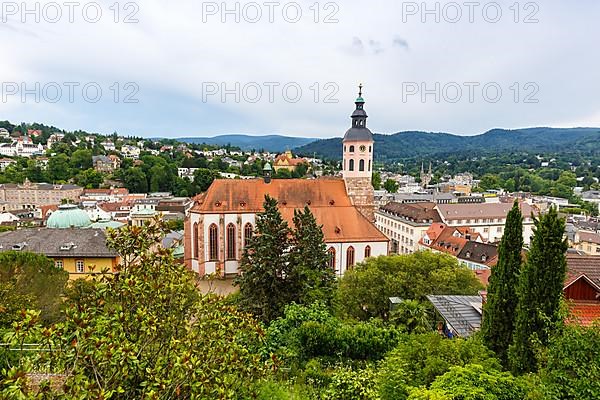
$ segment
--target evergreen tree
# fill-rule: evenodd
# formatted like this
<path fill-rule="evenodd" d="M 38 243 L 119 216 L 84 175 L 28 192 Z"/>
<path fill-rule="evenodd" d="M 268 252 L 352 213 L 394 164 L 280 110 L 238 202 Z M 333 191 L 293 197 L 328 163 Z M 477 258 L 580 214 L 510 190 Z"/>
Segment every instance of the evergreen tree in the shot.
<path fill-rule="evenodd" d="M 267 195 L 263 205 L 264 211 L 257 214 L 255 233 L 244 250 L 243 256 L 240 264 L 241 275 L 236 278 L 235 283 L 240 289 L 240 307 L 246 311 L 250 312 L 263 322 L 268 322 L 282 315 L 284 306 L 291 301 L 290 272 L 291 265 L 289 251 L 291 245 L 290 230 L 286 221 L 284 221 L 277 207 L 277 201 Z"/>
<path fill-rule="evenodd" d="M 292 279 L 292 284 L 296 286 L 295 291 L 297 297 L 293 300 L 303 304 L 310 304 L 316 301 L 320 301 L 326 304 L 331 304 L 335 283 L 335 274 L 328 264 L 329 259 L 321 226 L 318 225 L 310 209 L 306 206 L 303 211 L 295 209 L 293 221 L 295 228 L 293 234 L 293 249 L 291 253 L 291 261 L 293 266 Z"/>
<path fill-rule="evenodd" d="M 559 217 L 557 210 L 553 206 L 548 213 L 535 220 L 534 234 L 527 260 L 519 278 L 518 295 L 518 301 L 513 339 L 509 352 L 509 359 L 512 369 L 515 373 L 536 371 L 537 366 L 535 352 L 535 346 L 547 346 L 550 330 L 560 322 L 559 310 L 566 272 L 566 258 L 565 254 L 568 248 L 568 243 L 564 236 L 565 230 L 565 220 Z"/>
<path fill-rule="evenodd" d="M 512 342 L 514 326 L 515 311 L 517 307 L 517 289 L 522 260 L 521 254 L 523 246 L 523 218 L 517 200 L 507 216 L 504 233 L 498 248 L 498 263 L 492 270 L 487 291 L 487 302 L 484 307 L 484 317 L 482 325 L 482 335 L 487 346 L 496 353 L 505 366 L 508 358 L 508 349 Z"/>

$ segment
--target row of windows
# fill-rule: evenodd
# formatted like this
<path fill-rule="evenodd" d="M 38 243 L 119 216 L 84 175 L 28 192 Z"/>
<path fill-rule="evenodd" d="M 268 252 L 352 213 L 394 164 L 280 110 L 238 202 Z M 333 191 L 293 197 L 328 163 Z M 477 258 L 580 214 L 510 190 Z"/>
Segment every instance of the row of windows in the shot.
<path fill-rule="evenodd" d="M 365 170 L 365 161 L 366 160 L 363 159 L 359 160 L 359 170 L 360 172 L 364 172 Z M 348 170 L 350 171 L 354 171 L 355 169 L 355 161 L 354 159 L 350 159 L 349 162 L 349 166 Z M 369 159 L 368 170 L 369 171 L 371 171 L 372 165 L 371 166 L 371 162 Z M 345 160 L 344 163 L 345 164 Z M 345 165 L 344 166 L 345 169 Z"/>
<path fill-rule="evenodd" d="M 226 226 L 226 234 L 225 238 L 226 242 L 226 250 L 225 255 L 227 260 L 233 260 L 237 259 L 236 234 L 236 227 L 232 222 Z M 211 261 L 219 261 L 219 241 L 218 226 L 212 223 L 209 227 L 209 250 L 208 259 Z M 199 240 L 198 223 L 195 223 L 193 232 L 194 236 L 194 258 L 199 259 Z M 252 237 L 253 231 L 253 227 L 251 223 L 247 223 L 244 227 L 244 239 L 243 246 L 246 247 L 250 238 Z"/>
<path fill-rule="evenodd" d="M 85 265 L 83 260 L 77 260 L 76 263 L 76 272 L 79 273 L 84 273 L 85 271 Z M 55 267 L 58 268 L 64 268 L 64 264 L 62 260 L 56 260 L 55 263 Z"/>
<path fill-rule="evenodd" d="M 350 246 L 346 251 L 346 269 L 350 269 L 354 266 L 355 262 L 355 251 L 354 247 Z M 332 270 L 336 270 L 336 252 L 335 248 L 331 247 L 328 249 L 329 259 L 329 266 Z M 364 259 L 371 257 L 371 247 L 366 245 L 364 252 Z"/>
<path fill-rule="evenodd" d="M 350 153 L 354 153 L 355 151 L 355 147 L 354 145 L 350 145 L 348 150 L 349 150 Z M 360 146 L 362 147 L 358 149 L 362 152 L 365 152 L 366 148 L 365 146 Z M 369 153 L 373 152 L 372 151 L 372 146 L 369 146 Z M 344 146 L 344 153 L 346 150 L 346 146 Z"/>

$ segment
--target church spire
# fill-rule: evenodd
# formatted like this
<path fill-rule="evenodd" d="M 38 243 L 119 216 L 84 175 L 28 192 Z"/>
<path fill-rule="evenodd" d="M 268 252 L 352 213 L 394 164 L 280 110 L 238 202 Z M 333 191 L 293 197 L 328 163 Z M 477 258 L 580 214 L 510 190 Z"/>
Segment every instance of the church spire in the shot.
<path fill-rule="evenodd" d="M 359 86 L 359 92 L 358 97 L 355 102 L 356 108 L 351 117 L 352 119 L 352 128 L 366 128 L 366 119 L 369 117 L 364 109 L 364 105 L 365 101 L 362 96 L 362 91 L 363 87 L 362 82 Z"/>

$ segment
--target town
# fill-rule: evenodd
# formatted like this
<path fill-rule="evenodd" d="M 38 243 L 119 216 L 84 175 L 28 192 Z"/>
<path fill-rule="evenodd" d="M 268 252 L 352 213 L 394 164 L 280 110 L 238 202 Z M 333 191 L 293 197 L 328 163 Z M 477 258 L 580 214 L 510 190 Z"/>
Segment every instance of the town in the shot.
<path fill-rule="evenodd" d="M 583 340 L 587 344 L 566 357 L 592 357 L 598 354 L 600 310 L 600 195 L 597 176 L 585 183 L 569 168 L 558 175 L 568 181 L 569 198 L 489 186 L 489 174 L 478 176 L 467 170 L 451 176 L 436 176 L 433 165 L 441 160 L 422 160 L 418 174 L 392 172 L 377 160 L 378 145 L 368 127 L 362 85 L 341 144 L 341 161 L 294 153 L 294 149 L 278 152 L 166 140 L 105 136 L 3 123 L 0 198 L 0 264 L 2 268 L 2 329 L 10 343 L 1 349 L 4 380 L 0 390 L 6 398 L 18 392 L 81 394 L 81 387 L 70 384 L 72 378 L 89 379 L 67 361 L 81 353 L 92 366 L 119 350 L 126 360 L 129 347 L 117 350 L 114 340 L 125 340 L 123 329 L 141 336 L 164 358 L 162 340 L 178 335 L 173 328 L 187 332 L 169 348 L 185 358 L 174 371 L 195 378 L 173 390 L 212 395 L 223 388 L 208 371 L 203 385 L 194 387 L 209 359 L 189 364 L 200 350 L 193 346 L 211 336 L 231 360 L 216 363 L 222 374 L 241 379 L 227 384 L 231 392 L 268 397 L 271 390 L 308 391 L 311 398 L 415 399 L 442 393 L 446 381 L 452 382 L 459 371 L 474 380 L 462 383 L 498 393 L 497 399 L 523 399 L 532 389 L 520 378 L 522 373 L 560 373 L 564 346 L 575 346 L 568 340 Z M 551 360 L 537 360 L 530 336 L 536 334 Z M 121 366 L 102 367 L 103 384 L 128 391 L 107 374 Z M 576 338 L 549 335 L 538 327 L 571 329 Z M 24 361 L 53 367 L 51 374 L 35 367 L 20 379 Z M 284 383 L 290 368 L 297 368 L 302 389 Z M 564 382 L 545 378 L 540 390 L 560 391 Z M 55 364 L 37 350 L 66 346 L 60 351 L 49 351 L 63 361 Z M 426 368 L 438 368 L 428 387 L 419 383 Z M 86 396 L 103 396 L 106 390 L 89 381 Z M 573 381 L 596 388 L 599 382 L 578 375 Z M 343 368 L 330 358 L 334 353 L 356 366 Z M 414 373 L 397 367 L 406 362 L 418 363 Z M 443 366 L 428 365 L 437 351 Z M 142 348 L 134 363 L 146 363 Z M 149 335 L 140 329 L 166 329 Z M 502 379 L 499 388 L 485 382 Z M 456 352 L 465 352 L 460 361 L 453 359 Z M 115 323 L 116 332 L 102 326 Z M 64 328 L 68 337 L 55 336 Z M 72 308 L 61 311 L 63 301 Z M 123 311 L 134 304 L 136 312 Z"/>

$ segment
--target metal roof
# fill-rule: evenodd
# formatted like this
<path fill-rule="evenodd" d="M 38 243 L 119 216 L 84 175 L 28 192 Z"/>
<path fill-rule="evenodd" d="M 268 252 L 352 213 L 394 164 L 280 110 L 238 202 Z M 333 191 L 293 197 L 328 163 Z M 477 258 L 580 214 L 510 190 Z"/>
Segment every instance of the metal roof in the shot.
<path fill-rule="evenodd" d="M 459 337 L 468 337 L 473 333 L 479 330 L 481 326 L 482 314 L 482 297 L 480 296 L 435 295 L 426 296 L 446 322 Z"/>

